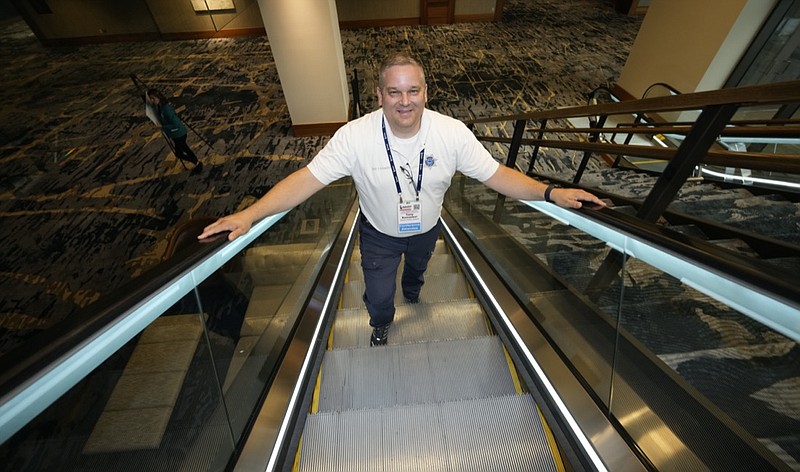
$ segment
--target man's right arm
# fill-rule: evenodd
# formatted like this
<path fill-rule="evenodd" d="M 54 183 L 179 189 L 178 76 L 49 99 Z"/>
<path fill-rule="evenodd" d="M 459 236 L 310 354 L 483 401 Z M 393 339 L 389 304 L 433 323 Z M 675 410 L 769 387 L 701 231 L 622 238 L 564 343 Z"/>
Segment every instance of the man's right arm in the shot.
<path fill-rule="evenodd" d="M 198 239 L 204 239 L 212 235 L 225 231 L 231 231 L 227 239 L 232 240 L 247 232 L 254 223 L 268 216 L 293 208 L 307 199 L 325 186 L 305 167 L 293 173 L 278 183 L 256 202 L 244 210 L 222 218 L 206 227 Z"/>

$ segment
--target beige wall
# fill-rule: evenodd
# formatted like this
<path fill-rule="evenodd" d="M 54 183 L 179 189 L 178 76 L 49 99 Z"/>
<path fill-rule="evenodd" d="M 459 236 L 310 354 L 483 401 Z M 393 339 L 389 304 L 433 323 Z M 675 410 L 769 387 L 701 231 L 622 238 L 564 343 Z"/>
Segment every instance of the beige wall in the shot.
<path fill-rule="evenodd" d="M 159 31 L 166 34 L 215 31 L 227 29 L 237 29 L 260 28 L 263 24 L 256 0 L 234 0 L 235 12 L 231 13 L 216 13 L 212 14 L 195 12 L 189 0 L 179 2 L 159 0 L 145 0 L 158 26 Z"/>
<path fill-rule="evenodd" d="M 391 19 L 416 18 L 420 17 L 420 0 L 336 0 L 336 5 L 338 13 L 339 21 L 349 21 Z"/>
<path fill-rule="evenodd" d="M 420 0 L 336 0 L 336 3 L 340 21 L 384 20 L 389 19 L 398 19 L 417 18 L 421 17 L 420 6 Z M 455 0 L 455 16 L 471 16 L 484 15 L 488 17 L 493 16 L 497 0 Z"/>
<path fill-rule="evenodd" d="M 235 2 L 237 10 L 237 15 L 228 15 L 222 23 L 215 18 L 216 26 L 223 31 L 228 30 L 249 29 L 264 28 L 263 20 L 259 9 L 257 0 L 249 0 L 245 1 L 237 0 Z"/>
<path fill-rule="evenodd" d="M 683 93 L 720 88 L 728 77 L 777 1 L 773 0 L 652 0 L 617 84 L 621 88 L 636 98 L 641 97 L 646 88 L 655 82 L 666 82 Z"/>
<path fill-rule="evenodd" d="M 303 126 L 328 123 L 346 123 L 348 116 L 349 94 L 335 0 L 259 0 L 259 5 L 293 126 Z"/>
<path fill-rule="evenodd" d="M 234 0 L 235 12 L 222 14 L 201 14 L 194 11 L 189 1 L 179 2 L 156 0 L 133 0 L 119 1 L 97 0 L 64 0 L 47 2 L 53 13 L 47 14 L 37 14 L 27 1 L 20 0 L 13 3 L 25 11 L 25 19 L 34 23 L 32 29 L 38 33 L 43 40 L 52 40 L 112 36 L 195 33 L 211 33 L 222 30 L 252 29 L 263 28 L 263 24 L 256 0 Z"/>
<path fill-rule="evenodd" d="M 158 26 L 159 31 L 163 33 L 196 32 L 213 30 L 213 26 L 209 15 L 198 15 L 193 9 L 190 1 L 180 2 L 167 2 L 159 0 L 145 0 Z"/>
<path fill-rule="evenodd" d="M 455 6 L 455 15 L 458 16 L 481 15 L 493 15 L 495 11 L 496 0 L 457 0 Z"/>
<path fill-rule="evenodd" d="M 723 86 L 757 34 L 779 0 L 750 0 L 745 6 L 701 79 L 696 88 L 697 91 L 718 89 Z"/>
<path fill-rule="evenodd" d="M 157 33 L 158 29 L 144 1 L 115 2 L 104 0 L 63 0 L 56 2 L 47 2 L 53 13 L 39 15 L 32 9 L 28 1 L 18 1 L 14 3 L 25 11 L 25 18 L 34 22 L 40 33 L 45 39 L 55 39 L 110 35 L 121 35 L 151 33 Z"/>
<path fill-rule="evenodd" d="M 256 0 L 234 0 L 235 12 L 210 14 L 194 12 L 190 1 L 140 0 L 111 1 L 107 0 L 63 0 L 47 2 L 53 13 L 41 15 L 35 13 L 26 0 L 14 0 L 15 4 L 26 11 L 26 19 L 33 22 L 44 40 L 98 37 L 106 35 L 140 35 L 155 34 L 178 35 L 185 33 L 212 33 L 216 31 L 257 29 L 265 26 Z M 420 18 L 420 0 L 335 0 L 339 21 L 388 20 L 397 19 Z M 455 16 L 493 16 L 497 0 L 456 0 Z"/>

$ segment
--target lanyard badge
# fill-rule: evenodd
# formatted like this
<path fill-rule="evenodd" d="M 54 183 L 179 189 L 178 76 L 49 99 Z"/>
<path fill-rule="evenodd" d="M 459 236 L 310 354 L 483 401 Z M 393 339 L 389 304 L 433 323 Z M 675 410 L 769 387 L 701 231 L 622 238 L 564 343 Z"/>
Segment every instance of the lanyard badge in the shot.
<path fill-rule="evenodd" d="M 398 202 L 398 232 L 401 234 L 406 234 L 417 233 L 421 231 L 421 205 L 419 201 L 406 203 L 402 202 Z"/>
<path fill-rule="evenodd" d="M 424 148 L 420 151 L 419 158 L 419 166 L 418 177 L 415 186 L 415 201 L 411 202 L 404 202 L 402 193 L 386 130 L 385 121 L 382 116 L 382 132 L 387 155 L 394 180 L 399 201 L 397 209 L 398 219 L 398 232 L 401 234 L 411 234 L 420 232 L 422 220 L 421 213 L 421 204 L 419 198 L 419 194 L 421 190 L 423 168 L 424 152 Z M 411 181 L 414 184 L 413 178 Z"/>

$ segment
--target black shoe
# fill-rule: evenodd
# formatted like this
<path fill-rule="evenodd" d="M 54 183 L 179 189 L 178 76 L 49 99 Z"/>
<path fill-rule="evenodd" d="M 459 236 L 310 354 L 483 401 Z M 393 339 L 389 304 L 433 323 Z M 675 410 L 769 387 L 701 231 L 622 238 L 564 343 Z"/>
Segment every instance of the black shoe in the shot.
<path fill-rule="evenodd" d="M 192 174 L 196 174 L 201 172 L 203 168 L 203 164 L 200 162 L 198 162 L 194 167 L 191 172 Z"/>
<path fill-rule="evenodd" d="M 390 325 L 389 324 L 382 326 L 373 328 L 373 330 L 370 341 L 370 346 L 375 346 L 386 345 L 388 340 L 388 330 Z"/>
<path fill-rule="evenodd" d="M 419 303 L 419 297 L 411 298 L 406 297 L 405 299 L 406 303 L 411 304 L 415 304 Z"/>

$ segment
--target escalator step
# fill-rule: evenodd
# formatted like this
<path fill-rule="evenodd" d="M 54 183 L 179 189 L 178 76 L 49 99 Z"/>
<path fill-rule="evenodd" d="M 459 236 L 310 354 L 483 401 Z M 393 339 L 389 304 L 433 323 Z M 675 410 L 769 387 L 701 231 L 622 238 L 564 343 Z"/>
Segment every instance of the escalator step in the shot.
<path fill-rule="evenodd" d="M 488 335 L 485 315 L 479 304 L 473 300 L 458 300 L 449 302 L 397 305 L 394 322 L 390 329 L 389 344 L 393 345 L 455 339 L 462 339 Z M 368 313 L 365 308 L 357 309 L 339 310 L 333 329 L 333 349 L 359 347 L 368 347 L 371 333 Z"/>
<path fill-rule="evenodd" d="M 419 344 L 336 350 L 327 352 L 323 360 L 319 399 L 319 411 L 341 411 L 350 409 L 376 408 L 393 405 L 437 402 L 513 394 L 516 390 L 500 339 L 496 337 L 484 337 L 472 339 Z"/>
<path fill-rule="evenodd" d="M 458 273 L 451 273 L 447 274 L 433 275 L 426 276 L 426 281 L 422 288 L 420 296 L 420 300 L 424 302 L 431 302 L 455 300 L 469 298 L 470 294 L 464 276 Z M 342 293 L 342 303 L 341 308 L 345 309 L 350 308 L 361 308 L 365 307 L 362 297 L 364 290 L 364 282 L 359 280 L 354 280 L 345 284 Z M 398 306 L 405 303 L 401 291 L 398 286 L 395 299 L 395 305 Z"/>
<path fill-rule="evenodd" d="M 557 469 L 533 400 L 527 395 L 508 395 L 499 397 L 460 401 L 310 415 L 306 423 L 299 467 L 300 471 L 329 471 L 422 470 L 434 472 L 441 471 L 553 471 Z"/>
<path fill-rule="evenodd" d="M 444 253 L 434 254 L 429 261 L 425 274 L 429 276 L 447 273 L 453 273 L 457 271 L 455 260 L 452 255 Z M 363 272 L 359 263 L 353 264 L 351 263 L 349 267 L 348 278 L 349 281 L 358 280 L 364 280 Z M 397 280 L 399 280 L 402 275 L 402 262 L 400 268 L 397 272 Z"/>

